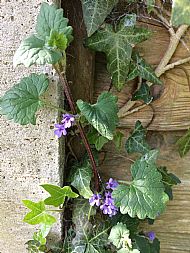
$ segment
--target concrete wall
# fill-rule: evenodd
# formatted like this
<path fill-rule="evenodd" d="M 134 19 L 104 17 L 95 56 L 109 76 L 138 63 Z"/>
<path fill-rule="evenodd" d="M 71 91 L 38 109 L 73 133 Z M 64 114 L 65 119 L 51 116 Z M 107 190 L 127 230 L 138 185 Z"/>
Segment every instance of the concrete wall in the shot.
<path fill-rule="evenodd" d="M 30 199 L 37 201 L 47 196 L 38 185 L 45 183 L 51 183 L 60 184 L 59 147 L 59 143 L 52 130 L 58 114 L 54 111 L 43 109 L 39 114 L 36 126 L 29 125 L 24 127 L 6 120 L 5 116 L 0 116 L 0 253 L 22 253 L 26 252 L 24 243 L 30 239 L 36 227 L 22 223 L 22 220 L 27 210 L 22 204 L 22 199 Z M 0 92 L 0 96 L 15 83 L 17 83 L 22 77 L 27 75 L 32 72 L 44 71 L 51 73 L 50 67 L 37 69 L 32 67 L 29 70 L 22 66 L 13 69 L 12 61 L 15 50 L 17 49 L 22 39 L 29 35 L 34 29 L 36 17 L 42 1 L 38 0 L 25 1 L 27 0 L 0 0 Z M 57 83 L 53 82 L 49 94 L 52 101 L 57 102 Z M 61 227 L 59 221 L 52 232 L 59 238 Z"/>

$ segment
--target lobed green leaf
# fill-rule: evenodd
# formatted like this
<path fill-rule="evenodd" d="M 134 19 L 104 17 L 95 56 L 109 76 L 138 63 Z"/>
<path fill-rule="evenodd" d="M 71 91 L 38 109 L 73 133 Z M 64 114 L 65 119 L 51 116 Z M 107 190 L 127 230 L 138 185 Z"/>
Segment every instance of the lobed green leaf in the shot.
<path fill-rule="evenodd" d="M 24 125 L 31 123 L 32 125 L 36 124 L 36 115 L 35 115 L 39 108 L 43 107 L 43 102 L 40 98 L 45 92 L 48 88 L 49 82 L 48 78 L 43 74 L 37 75 L 39 74 L 31 74 L 30 76 L 25 78 L 21 79 L 20 83 L 17 84 L 7 91 L 0 101 L 1 114 L 6 115 L 7 118 L 11 120 L 12 119 L 17 123 Z"/>
<path fill-rule="evenodd" d="M 120 207 L 120 213 L 124 214 L 128 213 L 132 217 L 136 216 L 140 219 L 144 219 L 147 217 L 153 219 L 157 218 L 157 215 L 163 212 L 165 208 L 168 197 L 164 191 L 164 186 L 162 182 L 162 175 L 158 171 L 155 163 L 158 151 L 153 150 L 147 153 L 139 159 L 135 161 L 135 162 L 131 167 L 131 172 L 133 181 L 128 185 L 119 185 L 113 192 L 113 197 L 115 201 L 116 206 Z"/>
<path fill-rule="evenodd" d="M 132 97 L 132 101 L 141 100 L 145 102 L 143 103 L 149 104 L 153 99 L 153 98 L 150 93 L 150 88 L 146 82 L 144 82 L 140 85 L 142 86 L 134 93 Z"/>
<path fill-rule="evenodd" d="M 89 38 L 87 40 L 86 45 L 90 48 L 96 51 L 104 52 L 107 57 L 108 66 L 107 64 L 108 70 L 112 77 L 112 82 L 115 87 L 119 90 L 121 90 L 125 84 L 129 71 L 133 47 L 137 44 L 145 40 L 150 37 L 150 33 L 147 29 L 143 28 L 139 28 L 135 27 L 135 19 L 131 17 L 131 15 L 127 16 L 121 20 L 116 29 L 117 30 L 113 29 L 112 25 L 108 24 L 105 25 L 104 28 L 100 29 L 94 34 Z"/>
<path fill-rule="evenodd" d="M 58 186 L 49 184 L 43 184 L 45 185 L 41 185 L 49 194 L 50 192 L 51 197 L 49 197 L 44 201 L 46 205 L 52 205 L 56 207 L 60 206 L 60 205 L 64 204 L 65 200 L 66 197 L 73 198 L 77 198 L 78 196 L 79 195 L 74 192 L 73 192 L 70 186 L 65 186 L 62 188 Z"/>

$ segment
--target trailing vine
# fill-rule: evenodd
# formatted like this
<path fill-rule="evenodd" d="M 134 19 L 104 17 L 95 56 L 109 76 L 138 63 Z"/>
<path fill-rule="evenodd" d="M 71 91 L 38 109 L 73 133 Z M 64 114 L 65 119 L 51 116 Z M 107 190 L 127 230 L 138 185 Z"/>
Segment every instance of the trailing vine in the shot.
<path fill-rule="evenodd" d="M 138 120 L 129 137 L 125 142 L 125 149 L 128 154 L 139 153 L 137 160 L 133 162 L 130 169 L 131 179 L 116 180 L 112 178 L 103 181 L 97 167 L 99 161 L 97 154 L 107 142 L 113 141 L 117 148 L 121 148 L 121 143 L 124 137 L 118 130 L 119 119 L 150 104 L 153 100 L 149 87 L 154 84 L 164 85 L 159 78 L 162 74 L 176 66 L 190 61 L 189 57 L 173 63 L 169 63 L 179 43 L 183 42 L 182 37 L 188 28 L 189 20 L 185 9 L 184 15 L 177 15 L 183 7 L 178 0 L 173 1 L 172 18 L 172 23 L 180 26 L 176 31 L 166 17 L 160 15 L 157 7 L 162 5 L 161 1 L 147 0 L 144 3 L 149 13 L 154 13 L 167 28 L 171 36 L 168 48 L 163 58 L 155 71 L 140 55 L 134 46 L 151 37 L 151 32 L 145 28 L 138 26 L 136 13 L 127 13 L 113 23 L 104 21 L 119 1 L 115 0 L 81 0 L 88 37 L 85 42 L 85 46 L 93 50 L 105 53 L 107 60 L 107 68 L 112 80 L 112 85 L 119 91 L 131 80 L 138 77 L 139 83 L 138 88 L 124 107 L 119 110 L 117 103 L 117 97 L 110 92 L 102 92 L 94 105 L 81 100 L 74 102 L 66 76 L 66 49 L 72 43 L 73 37 L 72 27 L 68 25 L 68 19 L 64 17 L 63 10 L 54 5 L 42 3 L 36 26 L 36 33 L 30 36 L 23 41 L 14 56 L 13 63 L 15 67 L 20 64 L 29 67 L 34 64 L 44 65 L 51 64 L 58 75 L 71 111 L 66 111 L 65 108 L 59 108 L 45 100 L 43 96 L 50 85 L 48 77 L 43 74 L 33 74 L 23 79 L 4 94 L 0 101 L 1 113 L 14 122 L 23 125 L 36 123 L 36 112 L 42 107 L 50 107 L 63 113 L 61 121 L 55 124 L 55 134 L 59 139 L 70 133 L 71 128 L 75 133 L 79 131 L 81 139 L 86 149 L 86 155 L 82 161 L 73 164 L 70 174 L 67 180 L 69 184 L 62 187 L 49 184 L 44 184 L 40 186 L 51 195 L 47 199 L 36 202 L 29 200 L 23 200 L 23 204 L 31 211 L 24 216 L 24 222 L 33 225 L 40 225 L 40 229 L 34 233 L 32 240 L 27 242 L 28 252 L 46 252 L 59 253 L 63 252 L 82 253 L 106 253 L 110 252 L 127 253 L 160 253 L 160 244 L 153 230 L 143 232 L 140 227 L 141 220 L 151 223 L 164 212 L 168 201 L 173 199 L 172 187 L 181 181 L 173 174 L 168 172 L 166 167 L 161 167 L 157 165 L 158 150 L 153 150 L 146 140 L 146 130 Z M 57 219 L 50 213 L 55 212 L 63 212 L 69 208 L 72 212 L 72 221 L 64 236 L 64 240 L 56 244 L 51 244 L 45 239 Z M 190 149 L 190 136 L 189 132 L 178 142 L 182 156 Z M 136 100 L 144 101 L 140 108 L 133 108 Z M 139 2 L 131 0 L 127 2 Z"/>

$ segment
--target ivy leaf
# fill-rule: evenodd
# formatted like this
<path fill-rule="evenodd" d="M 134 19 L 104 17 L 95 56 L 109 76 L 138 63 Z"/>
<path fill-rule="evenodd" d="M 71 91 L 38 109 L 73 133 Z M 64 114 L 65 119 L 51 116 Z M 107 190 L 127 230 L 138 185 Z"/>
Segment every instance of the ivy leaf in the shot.
<path fill-rule="evenodd" d="M 73 166 L 71 173 L 72 173 L 71 178 L 71 185 L 77 189 L 79 191 L 80 195 L 87 199 L 89 199 L 93 194 L 93 193 L 90 188 L 91 179 L 92 177 L 92 173 L 91 166 L 88 160 L 86 160 L 83 164 L 79 165 Z"/>
<path fill-rule="evenodd" d="M 13 64 L 15 68 L 18 64 L 23 64 L 27 67 L 29 67 L 35 63 L 41 65 L 50 64 L 54 64 L 60 60 L 62 56 L 61 52 L 53 50 L 52 49 L 45 46 L 45 42 L 34 35 L 31 35 L 30 37 L 26 39 L 22 42 L 21 43 L 15 54 L 13 60 Z"/>
<path fill-rule="evenodd" d="M 98 98 L 97 103 L 92 105 L 88 103 L 81 100 L 77 100 L 77 105 L 82 114 L 87 120 L 101 135 L 110 140 L 114 139 L 113 138 L 115 129 L 118 122 L 118 115 L 117 117 L 118 110 L 117 101 L 117 97 L 108 92 L 103 92 Z"/>
<path fill-rule="evenodd" d="M 49 197 L 44 201 L 46 205 L 51 205 L 57 207 L 64 203 L 66 197 L 73 198 L 77 198 L 78 196 L 79 195 L 72 191 L 73 190 L 69 187 L 71 186 L 65 186 L 62 188 L 58 186 L 49 184 L 43 184 L 45 185 L 40 185 L 52 196 L 50 197 Z"/>
<path fill-rule="evenodd" d="M 113 227 L 112 228 L 110 234 L 108 238 L 110 242 L 112 242 L 114 246 L 116 246 L 117 249 L 123 248 L 125 247 L 132 248 L 132 245 L 131 240 L 129 236 L 130 236 L 130 231 L 128 230 L 126 225 L 122 223 L 119 223 Z"/>
<path fill-rule="evenodd" d="M 23 200 L 24 205 L 28 208 L 32 210 L 32 211 L 25 215 L 24 219 L 22 220 L 25 222 L 32 225 L 41 224 L 45 224 L 48 226 L 52 226 L 56 221 L 55 217 L 51 216 L 52 215 L 47 214 L 44 201 L 41 201 L 36 203 L 29 200 Z"/>
<path fill-rule="evenodd" d="M 32 74 L 28 77 L 24 77 L 26 78 L 21 79 L 20 83 L 17 84 L 6 92 L 4 96 L 2 97 L 0 102 L 1 114 L 2 114 L 6 115 L 8 119 L 12 119 L 17 123 L 22 124 L 20 125 L 25 125 L 30 123 L 34 125 L 36 124 L 36 117 L 35 115 L 39 108 L 43 107 L 43 103 L 40 99 L 40 96 L 44 94 L 44 93 L 47 89 L 49 84 L 48 78 L 43 74 L 37 75 L 39 74 Z"/>
<path fill-rule="evenodd" d="M 179 139 L 176 144 L 177 144 L 179 153 L 182 158 L 184 156 L 189 152 L 190 148 L 190 129 L 189 129 L 186 134 Z"/>
<path fill-rule="evenodd" d="M 48 37 L 49 37 L 52 30 L 56 31 L 57 33 L 62 34 L 62 33 L 66 35 L 69 44 L 73 39 L 72 34 L 72 32 L 73 30 L 71 26 L 68 26 L 68 19 L 64 17 L 63 9 L 58 9 L 58 7 L 54 4 L 50 5 L 47 3 L 42 3 L 41 5 L 40 12 L 37 18 L 36 31 L 38 35 L 38 37 L 45 41 L 47 36 Z"/>
<path fill-rule="evenodd" d="M 118 2 L 118 0 L 103 0 L 105 1 L 99 0 L 82 0 L 83 15 L 85 24 L 86 25 L 88 37 L 90 37 L 99 27 L 104 21 L 105 19 L 114 7 Z"/>
<path fill-rule="evenodd" d="M 95 147 L 99 152 L 105 144 L 109 141 L 108 139 L 102 136 L 93 128 L 91 132 L 89 132 L 87 136 L 89 143 L 95 145 Z"/>
<path fill-rule="evenodd" d="M 41 245 L 40 242 L 39 242 L 35 240 L 31 240 L 26 243 L 28 247 L 27 248 L 28 252 L 31 253 L 44 253 L 47 249 L 45 245 Z"/>
<path fill-rule="evenodd" d="M 144 82 L 140 85 L 142 86 L 133 94 L 132 101 L 141 100 L 145 101 L 144 102 L 144 103 L 149 104 L 153 99 L 153 98 L 150 93 L 150 88 L 146 82 Z"/>
<path fill-rule="evenodd" d="M 132 50 L 135 45 L 145 40 L 150 37 L 150 33 L 147 29 L 143 28 L 139 28 L 135 27 L 135 23 L 129 25 L 129 20 L 133 20 L 130 14 L 130 18 L 127 16 L 121 20 L 119 24 L 115 30 L 113 28 L 111 24 L 106 24 L 104 28 L 100 29 L 88 39 L 86 45 L 90 48 L 96 51 L 103 52 L 107 55 L 108 70 L 112 77 L 112 82 L 115 87 L 119 90 L 121 90 L 125 84 L 126 79 L 128 75 L 131 60 Z"/>
<path fill-rule="evenodd" d="M 144 219 L 147 217 L 153 219 L 157 217 L 158 213 L 162 213 L 164 210 L 166 205 L 166 201 L 168 201 L 168 197 L 164 190 L 164 186 L 162 182 L 162 175 L 159 173 L 155 164 L 158 152 L 156 150 L 152 150 L 147 153 L 139 159 L 135 161 L 135 162 L 131 167 L 131 173 L 133 181 L 128 185 L 120 185 L 114 190 L 112 194 L 115 201 L 116 206 L 120 207 L 120 211 L 123 215 L 127 213 L 132 217 L 136 216 L 140 219 Z"/>
<path fill-rule="evenodd" d="M 165 187 L 165 192 L 169 197 L 170 200 L 173 200 L 172 186 L 176 185 L 181 183 L 180 179 L 175 175 L 172 173 L 168 173 L 167 168 L 165 167 L 159 167 L 158 170 L 162 175 L 162 181 Z"/>
<path fill-rule="evenodd" d="M 128 81 L 132 80 L 136 77 L 139 76 L 146 80 L 151 82 L 155 84 L 161 85 L 162 83 L 162 82 L 156 75 L 154 71 L 150 65 L 146 63 L 144 59 L 136 52 L 135 51 L 132 55 L 132 60 L 133 60 L 130 66 L 130 72 L 127 78 Z"/>
<path fill-rule="evenodd" d="M 132 250 L 125 248 L 123 248 L 119 250 L 118 249 L 117 253 L 139 253 L 141 252 L 137 249 L 130 249 Z"/>
<path fill-rule="evenodd" d="M 153 242 L 150 242 L 148 238 L 144 237 L 145 236 L 136 235 L 134 239 L 135 239 L 135 242 L 137 247 L 140 251 L 142 253 L 160 253 L 160 243 L 158 239 L 156 237 Z"/>
<path fill-rule="evenodd" d="M 136 152 L 144 154 L 148 152 L 150 149 L 149 145 L 147 144 L 145 140 L 146 134 L 146 129 L 144 128 L 143 127 L 140 121 L 137 121 L 135 125 L 135 128 L 130 137 L 127 139 L 125 147 L 128 153 L 130 154 Z"/>
<path fill-rule="evenodd" d="M 183 24 L 190 25 L 190 18 L 189 20 L 190 14 L 190 4 L 189 0 L 173 0 L 172 9 L 172 14 L 171 19 L 172 25 L 176 26 L 183 25 Z"/>

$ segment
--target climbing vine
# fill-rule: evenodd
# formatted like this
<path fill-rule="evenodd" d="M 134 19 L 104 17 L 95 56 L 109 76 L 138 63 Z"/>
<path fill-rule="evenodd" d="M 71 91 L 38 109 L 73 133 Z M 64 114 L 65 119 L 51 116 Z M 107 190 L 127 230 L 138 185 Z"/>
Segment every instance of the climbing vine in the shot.
<path fill-rule="evenodd" d="M 148 29 L 138 26 L 136 14 L 129 11 L 120 18 L 113 22 L 105 20 L 119 2 L 118 0 L 81 0 L 88 37 L 84 45 L 92 50 L 105 53 L 107 61 L 107 69 L 110 75 L 113 86 L 119 91 L 132 79 L 139 77 L 139 86 L 126 105 L 119 110 L 117 103 L 117 97 L 108 91 L 100 94 L 95 105 L 82 100 L 74 102 L 66 76 L 66 50 L 74 38 L 72 27 L 68 25 L 68 19 L 64 17 L 63 10 L 52 4 L 42 3 L 36 26 L 36 32 L 24 40 L 16 51 L 13 61 L 14 66 L 22 64 L 28 67 L 34 64 L 42 65 L 51 64 L 59 77 L 60 84 L 63 88 L 70 108 L 69 112 L 52 104 L 44 96 L 50 85 L 47 75 L 33 73 L 8 90 L 0 100 L 1 114 L 5 115 L 8 119 L 23 125 L 36 123 L 36 112 L 42 107 L 49 107 L 59 111 L 62 115 L 61 121 L 56 123 L 54 133 L 59 139 L 78 130 L 86 150 L 86 155 L 82 161 L 73 164 L 67 180 L 68 184 L 63 187 L 48 184 L 40 185 L 51 196 L 36 203 L 30 200 L 23 200 L 23 204 L 30 210 L 24 217 L 24 222 L 33 225 L 40 225 L 40 229 L 34 233 L 33 238 L 27 242 L 28 252 L 46 252 L 59 253 L 63 252 L 82 253 L 106 253 L 110 252 L 127 253 L 160 253 L 160 243 L 153 230 L 143 232 L 139 226 L 142 221 L 152 224 L 156 218 L 164 212 L 168 201 L 173 199 L 172 187 L 181 181 L 173 174 L 168 172 L 166 167 L 158 167 L 157 160 L 159 151 L 152 148 L 146 141 L 146 130 L 138 119 L 135 126 L 125 144 L 126 154 L 137 153 L 139 157 L 132 164 L 130 169 L 131 179 L 126 177 L 121 180 L 110 178 L 104 183 L 97 168 L 98 162 L 98 153 L 107 142 L 113 141 L 117 148 L 121 148 L 124 136 L 117 128 L 120 119 L 138 108 L 132 109 L 136 100 L 142 100 L 145 106 L 153 101 L 149 86 L 156 85 L 165 85 L 159 78 L 162 74 L 178 65 L 188 62 L 190 58 L 182 59 L 173 63 L 169 63 L 189 24 L 189 6 L 187 0 L 181 5 L 181 1 L 174 0 L 171 19 L 172 23 L 158 11 L 162 5 L 162 1 L 147 0 L 143 2 L 149 14 L 152 13 L 167 27 L 171 37 L 168 48 L 162 60 L 155 70 L 142 58 L 135 47 L 139 43 L 150 38 L 153 34 Z M 51 212 L 63 212 L 69 208 L 72 212 L 71 222 L 66 228 L 63 241 L 52 244 L 48 242 L 46 238 L 56 221 Z M 189 132 L 178 142 L 181 151 L 180 155 L 184 155 L 190 148 L 190 136 Z M 176 29 L 173 28 L 172 24 L 180 26 Z M 128 3 L 134 3 L 139 2 L 129 0 Z M 179 15 L 182 11 L 185 15 Z"/>

